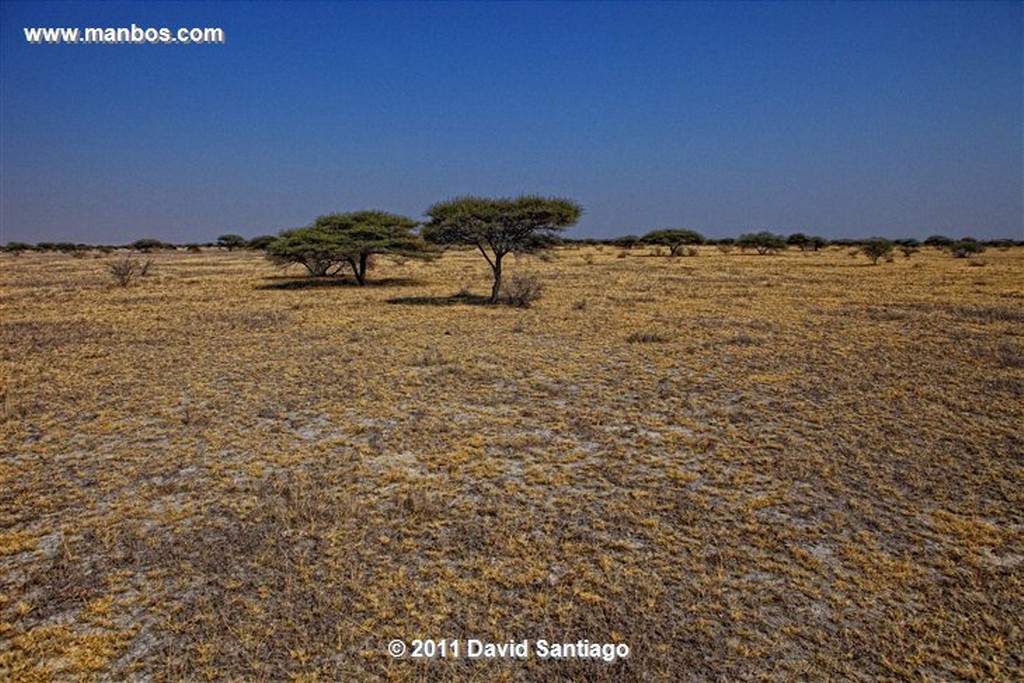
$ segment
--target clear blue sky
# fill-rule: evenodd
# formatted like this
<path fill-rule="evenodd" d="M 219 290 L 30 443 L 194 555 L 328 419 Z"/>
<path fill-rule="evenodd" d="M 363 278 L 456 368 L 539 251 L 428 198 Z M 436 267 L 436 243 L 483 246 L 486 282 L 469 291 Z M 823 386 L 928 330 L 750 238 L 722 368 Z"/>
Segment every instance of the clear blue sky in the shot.
<path fill-rule="evenodd" d="M 828 237 L 962 235 L 1024 239 L 1022 2 L 908 3 L 397 3 L 103 3 L 0 2 L 2 130 L 0 241 L 118 243 L 149 236 L 176 242 L 209 241 L 228 231 L 249 237 L 307 224 L 320 213 L 377 208 L 421 218 L 428 204 L 462 194 L 501 196 L 532 193 L 573 197 L 587 212 L 570 236 L 609 236 L 675 227 L 718 237 L 765 229 L 786 233 L 799 230 Z M 24 27 L 131 26 L 224 28 L 224 45 L 28 45 Z"/>

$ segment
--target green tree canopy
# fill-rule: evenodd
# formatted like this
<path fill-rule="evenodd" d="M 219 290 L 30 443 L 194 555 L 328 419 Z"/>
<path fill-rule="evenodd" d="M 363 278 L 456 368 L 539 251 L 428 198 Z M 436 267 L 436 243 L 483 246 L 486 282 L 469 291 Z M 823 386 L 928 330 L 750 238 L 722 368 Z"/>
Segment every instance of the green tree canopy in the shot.
<path fill-rule="evenodd" d="M 282 232 L 280 236 L 266 247 L 268 258 L 280 264 L 300 263 L 314 276 L 324 276 L 336 273 L 347 265 L 351 268 L 358 284 L 365 285 L 367 268 L 371 255 L 378 254 L 423 258 L 429 254 L 426 243 L 412 233 L 417 224 L 410 218 L 381 211 L 361 211 L 349 213 L 321 215 L 311 226 Z"/>
<path fill-rule="evenodd" d="M 796 232 L 789 235 L 786 239 L 786 243 L 789 245 L 798 247 L 803 252 L 809 245 L 811 239 L 805 234 L 801 232 Z"/>
<path fill-rule="evenodd" d="M 132 249 L 145 253 L 149 253 L 153 251 L 158 250 L 173 248 L 173 245 L 167 244 L 154 238 L 142 238 L 133 242 L 128 246 Z"/>
<path fill-rule="evenodd" d="M 946 248 L 953 244 L 954 240 L 946 236 L 937 234 L 925 238 L 924 245 L 939 248 Z"/>
<path fill-rule="evenodd" d="M 737 240 L 735 244 L 742 249 L 753 248 L 761 255 L 786 249 L 786 241 L 782 236 L 766 231 L 762 231 L 757 233 L 749 233 L 741 235 Z"/>
<path fill-rule="evenodd" d="M 254 250 L 261 250 L 265 251 L 268 246 L 277 238 L 273 235 L 261 235 L 248 240 L 247 244 L 245 245 L 247 249 Z"/>
<path fill-rule="evenodd" d="M 428 208 L 426 214 L 432 220 L 420 231 L 424 238 L 437 244 L 458 244 L 474 246 L 480 251 L 491 267 L 494 279 L 490 302 L 496 303 L 500 294 L 502 279 L 502 259 L 510 252 L 533 251 L 544 247 L 559 232 L 576 223 L 582 214 L 582 208 L 576 203 L 567 199 L 526 195 L 514 198 L 488 198 L 468 196 L 437 203 Z"/>
<path fill-rule="evenodd" d="M 862 242 L 860 249 L 867 257 L 871 259 L 873 264 L 877 264 L 880 258 L 892 252 L 894 248 L 894 244 L 887 239 L 879 237 L 874 237 Z"/>
<path fill-rule="evenodd" d="M 957 258 L 966 258 L 969 256 L 984 252 L 986 247 L 974 238 L 966 237 L 962 239 L 951 243 L 947 247 Z"/>
<path fill-rule="evenodd" d="M 248 242 L 244 237 L 236 234 L 226 234 L 218 237 L 216 243 L 218 247 L 227 248 L 230 252 L 237 248 L 244 248 Z"/>
<path fill-rule="evenodd" d="M 680 248 L 686 245 L 690 245 L 703 244 L 705 240 L 701 234 L 695 231 L 689 230 L 666 229 L 649 232 L 640 239 L 645 244 L 668 246 L 670 250 L 670 256 L 675 256 Z"/>

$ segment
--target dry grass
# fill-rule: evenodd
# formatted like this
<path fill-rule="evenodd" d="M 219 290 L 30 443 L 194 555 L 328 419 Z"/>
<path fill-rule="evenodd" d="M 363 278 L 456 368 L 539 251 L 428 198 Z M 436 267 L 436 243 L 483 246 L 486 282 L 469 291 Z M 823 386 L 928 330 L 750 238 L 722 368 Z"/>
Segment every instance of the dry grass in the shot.
<path fill-rule="evenodd" d="M 702 248 L 697 258 L 618 257 L 617 251 L 589 249 L 511 265 L 545 279 L 545 297 L 526 310 L 478 305 L 489 286 L 487 265 L 471 252 L 450 252 L 435 263 L 380 264 L 377 287 L 282 287 L 280 271 L 249 253 L 157 254 L 151 274 L 130 288 L 112 287 L 107 259 L 31 254 L 0 258 L 0 679 L 21 680 L 695 681 L 700 680 L 1020 680 L 1024 675 L 1024 437 L 1024 249 L 984 254 L 984 270 L 932 250 L 874 268 L 839 251 L 759 257 Z M 633 653 L 620 662 L 392 660 L 384 649 L 389 639 L 418 637 L 624 641 Z"/>

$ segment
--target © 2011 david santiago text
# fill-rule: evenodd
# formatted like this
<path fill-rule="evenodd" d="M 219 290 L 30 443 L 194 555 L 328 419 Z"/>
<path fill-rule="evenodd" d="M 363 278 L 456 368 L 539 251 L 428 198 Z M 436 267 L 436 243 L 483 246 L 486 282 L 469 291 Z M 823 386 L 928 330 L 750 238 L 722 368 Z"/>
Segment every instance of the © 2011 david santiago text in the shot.
<path fill-rule="evenodd" d="M 625 643 L 596 642 L 585 639 L 565 642 L 542 639 L 529 639 L 494 642 L 473 638 L 464 639 L 445 638 L 441 639 L 413 639 L 409 641 L 398 639 L 391 640 L 387 646 L 388 653 L 394 658 L 427 659 L 532 659 L 552 660 L 569 659 L 593 659 L 610 663 L 630 657 L 630 647 Z"/>

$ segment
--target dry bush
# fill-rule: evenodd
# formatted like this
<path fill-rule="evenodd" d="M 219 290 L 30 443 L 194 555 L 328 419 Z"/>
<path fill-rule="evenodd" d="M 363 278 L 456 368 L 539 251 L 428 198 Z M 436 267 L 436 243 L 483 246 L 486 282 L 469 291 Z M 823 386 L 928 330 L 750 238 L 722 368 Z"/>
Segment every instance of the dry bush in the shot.
<path fill-rule="evenodd" d="M 639 331 L 631 334 L 625 339 L 629 343 L 664 343 L 670 341 L 671 337 L 662 333 L 654 331 Z"/>
<path fill-rule="evenodd" d="M 126 287 L 130 285 L 132 281 L 136 276 L 141 274 L 141 266 L 136 259 L 129 257 L 124 257 L 114 262 L 109 264 L 108 268 L 116 284 L 122 287 Z"/>
<path fill-rule="evenodd" d="M 528 308 L 541 297 L 543 290 L 543 284 L 537 277 L 517 274 L 505 281 L 502 287 L 506 302 L 513 307 Z"/>

